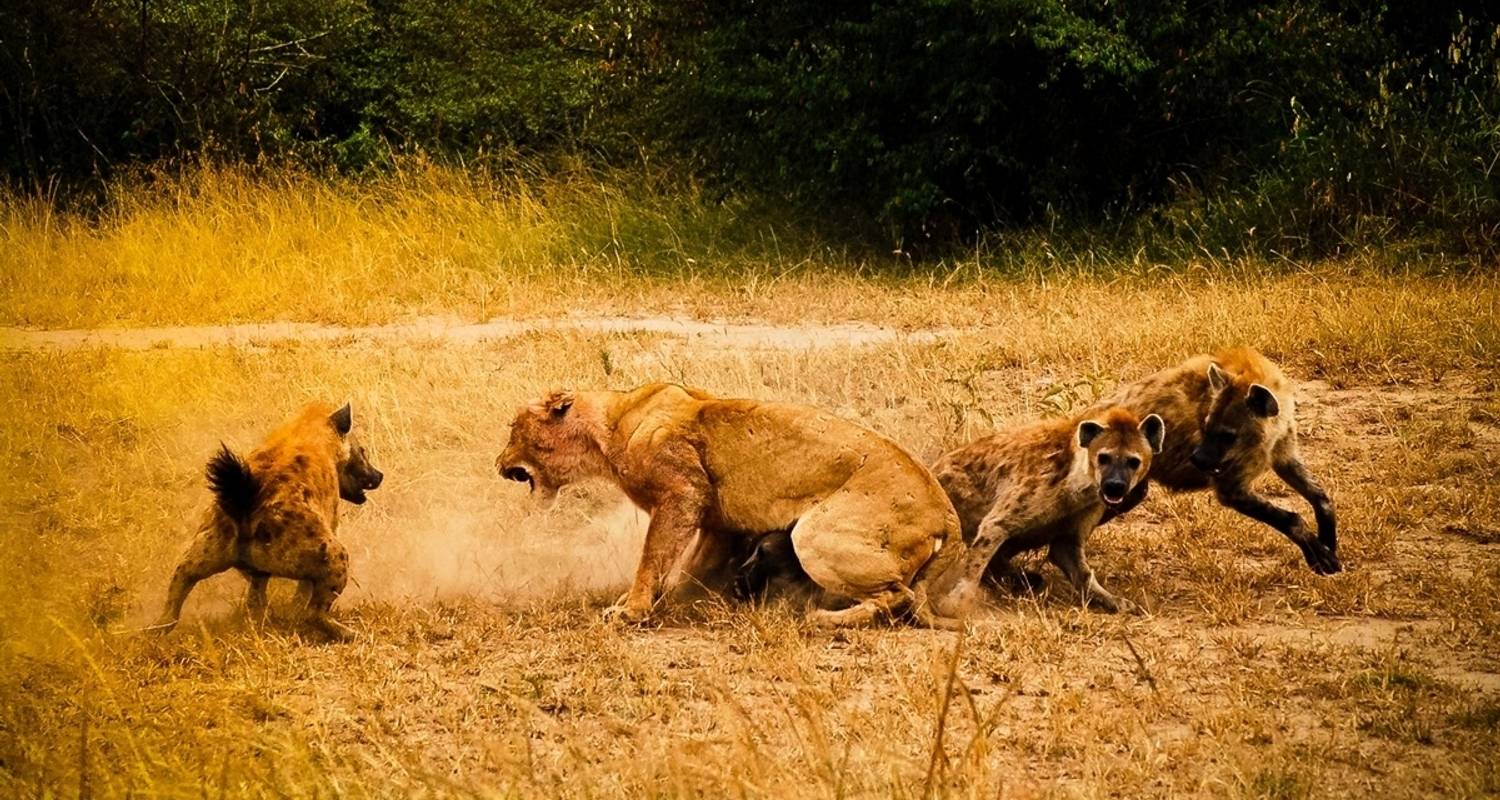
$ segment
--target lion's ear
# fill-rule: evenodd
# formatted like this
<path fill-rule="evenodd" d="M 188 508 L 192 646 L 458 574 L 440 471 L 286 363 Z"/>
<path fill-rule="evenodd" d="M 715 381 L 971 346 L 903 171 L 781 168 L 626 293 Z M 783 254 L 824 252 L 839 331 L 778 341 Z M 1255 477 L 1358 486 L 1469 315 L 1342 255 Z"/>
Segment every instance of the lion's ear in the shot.
<path fill-rule="evenodd" d="M 352 429 L 352 408 L 350 403 L 346 403 L 330 416 L 330 422 L 339 436 L 343 437 L 348 435 Z"/>
<path fill-rule="evenodd" d="M 544 403 L 546 409 L 552 417 L 557 418 L 563 417 L 573 405 L 574 399 L 572 392 L 555 392 Z"/>

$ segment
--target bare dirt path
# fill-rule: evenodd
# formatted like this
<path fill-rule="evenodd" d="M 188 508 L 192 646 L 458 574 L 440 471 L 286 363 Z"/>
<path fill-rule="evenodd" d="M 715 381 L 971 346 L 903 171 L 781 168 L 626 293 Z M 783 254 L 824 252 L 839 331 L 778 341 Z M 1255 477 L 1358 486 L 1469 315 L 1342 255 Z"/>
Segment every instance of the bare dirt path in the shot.
<path fill-rule="evenodd" d="M 927 343 L 955 332 L 944 328 L 912 331 L 855 322 L 826 325 L 781 326 L 758 322 L 729 322 L 665 316 L 577 316 L 543 319 L 496 318 L 478 324 L 451 317 L 424 317 L 388 325 L 340 326 L 293 322 L 146 328 L 42 329 L 0 327 L 0 350 L 66 349 L 100 347 L 140 350 L 169 347 L 196 348 L 219 346 L 255 347 L 284 342 L 355 339 L 373 341 L 434 340 L 458 344 L 503 340 L 537 332 L 642 333 L 675 336 L 700 347 L 752 349 L 803 349 L 838 346 L 863 346 L 894 342 Z"/>

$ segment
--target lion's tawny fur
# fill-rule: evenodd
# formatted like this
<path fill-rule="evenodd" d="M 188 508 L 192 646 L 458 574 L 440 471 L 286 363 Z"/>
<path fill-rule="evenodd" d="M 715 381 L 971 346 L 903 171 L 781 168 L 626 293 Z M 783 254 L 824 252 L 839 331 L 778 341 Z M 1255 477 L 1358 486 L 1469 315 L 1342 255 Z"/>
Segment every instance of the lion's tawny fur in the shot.
<path fill-rule="evenodd" d="M 505 476 L 530 481 L 546 495 L 565 484 L 590 477 L 608 477 L 652 517 L 639 567 L 630 591 L 607 613 L 630 621 L 650 615 L 679 556 L 692 545 L 687 579 L 723 587 L 736 566 L 730 554 L 743 553 L 746 539 L 790 529 L 796 555 L 809 576 L 829 593 L 858 601 L 851 609 L 817 612 L 819 620 L 831 624 L 862 624 L 875 616 L 912 611 L 921 621 L 934 622 L 924 598 L 926 576 L 961 550 L 957 516 L 932 475 L 900 446 L 873 431 L 807 406 L 713 397 L 703 391 L 659 382 L 627 392 L 604 391 L 560 393 L 520 409 L 497 465 Z"/>

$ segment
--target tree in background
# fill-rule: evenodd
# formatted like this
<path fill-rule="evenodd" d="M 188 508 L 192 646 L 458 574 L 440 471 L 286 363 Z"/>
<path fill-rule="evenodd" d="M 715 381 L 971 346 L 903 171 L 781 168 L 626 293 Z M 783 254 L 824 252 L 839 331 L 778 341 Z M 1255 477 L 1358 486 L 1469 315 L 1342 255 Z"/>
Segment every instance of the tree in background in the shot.
<path fill-rule="evenodd" d="M 1152 4 L 1097 0 L 931 0 L 820 2 L 805 0 L 538 0 L 62 0 L 0 8 L 0 170 L 30 186 L 186 155 L 252 161 L 268 155 L 353 171 L 379 166 L 391 152 L 420 152 L 466 159 L 581 155 L 603 164 L 666 159 L 719 193 L 764 198 L 817 221 L 854 220 L 905 248 L 961 243 L 994 226 L 1056 225 L 1110 231 L 1128 245 L 1174 242 L 1211 250 L 1256 248 L 1288 253 L 1330 253 L 1363 241 L 1414 238 L 1445 248 L 1489 253 L 1500 246 L 1500 10 L 1481 0 L 1371 4 L 1349 0 L 1166 0 Z"/>

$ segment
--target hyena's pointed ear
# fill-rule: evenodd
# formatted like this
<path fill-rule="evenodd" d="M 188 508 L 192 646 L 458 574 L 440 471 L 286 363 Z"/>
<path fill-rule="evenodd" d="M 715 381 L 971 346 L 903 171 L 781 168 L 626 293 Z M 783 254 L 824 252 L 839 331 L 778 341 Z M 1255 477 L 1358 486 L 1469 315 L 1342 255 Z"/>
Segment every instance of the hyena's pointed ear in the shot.
<path fill-rule="evenodd" d="M 575 398 L 571 392 L 560 391 L 554 393 L 548 397 L 544 404 L 546 409 L 552 417 L 557 418 L 565 416 L 572 406 Z"/>
<path fill-rule="evenodd" d="M 1216 393 L 1221 391 L 1228 386 L 1229 380 L 1225 372 L 1216 363 L 1210 362 L 1207 373 L 1211 389 Z"/>
<path fill-rule="evenodd" d="M 352 429 L 352 408 L 350 403 L 346 403 L 330 416 L 330 422 L 339 436 L 343 437 L 348 435 Z"/>
<path fill-rule="evenodd" d="M 1153 454 L 1159 454 L 1163 448 L 1165 432 L 1165 423 L 1159 415 L 1151 413 L 1140 423 L 1139 428 L 1149 443 Z"/>
<path fill-rule="evenodd" d="M 1086 420 L 1078 424 L 1076 431 L 1076 438 L 1079 447 L 1087 448 L 1090 444 L 1098 435 L 1104 431 L 1104 426 L 1092 420 Z"/>
<path fill-rule="evenodd" d="M 1262 417 L 1275 417 L 1279 412 L 1279 402 L 1269 388 L 1259 384 L 1252 384 L 1246 398 L 1246 403 L 1252 412 Z"/>

